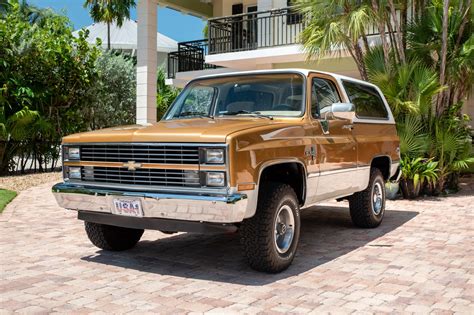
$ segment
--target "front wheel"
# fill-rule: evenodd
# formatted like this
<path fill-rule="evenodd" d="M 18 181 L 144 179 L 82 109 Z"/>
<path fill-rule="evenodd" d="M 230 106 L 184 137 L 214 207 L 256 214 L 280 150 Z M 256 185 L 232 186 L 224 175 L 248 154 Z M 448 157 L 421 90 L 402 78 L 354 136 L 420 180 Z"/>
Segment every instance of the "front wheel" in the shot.
<path fill-rule="evenodd" d="M 132 248 L 137 244 L 144 232 L 144 229 L 136 229 L 114 226 L 95 223 L 89 222 L 85 222 L 85 229 L 89 239 L 96 247 L 106 250 L 115 251 L 123 251 Z"/>
<path fill-rule="evenodd" d="M 368 187 L 364 190 L 355 194 L 349 198 L 350 213 L 352 221 L 357 227 L 368 228 L 373 228 L 378 226 L 382 221 L 385 210 L 385 187 L 383 175 L 380 170 L 376 168 L 371 169 L 369 184 Z"/>
<path fill-rule="evenodd" d="M 244 220 L 240 228 L 241 242 L 245 256 L 250 266 L 255 270 L 273 273 L 281 272 L 289 267 L 293 260 L 295 255 L 299 240 L 300 232 L 300 218 L 298 201 L 295 192 L 290 186 L 280 183 L 269 183 L 262 187 L 256 214 L 251 218 Z"/>

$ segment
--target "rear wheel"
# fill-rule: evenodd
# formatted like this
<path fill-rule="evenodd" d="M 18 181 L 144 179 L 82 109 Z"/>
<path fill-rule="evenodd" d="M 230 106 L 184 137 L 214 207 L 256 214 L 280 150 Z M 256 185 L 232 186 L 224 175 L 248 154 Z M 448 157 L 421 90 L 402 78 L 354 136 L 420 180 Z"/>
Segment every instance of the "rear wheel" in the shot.
<path fill-rule="evenodd" d="M 299 207 L 296 195 L 294 191 L 289 185 L 278 183 L 267 183 L 261 191 L 256 214 L 251 218 L 244 220 L 240 228 L 241 240 L 245 257 L 250 266 L 255 270 L 273 273 L 281 272 L 289 267 L 293 260 L 295 255 L 299 240 L 300 230 L 300 220 Z"/>
<path fill-rule="evenodd" d="M 385 188 L 383 175 L 380 170 L 376 168 L 372 168 L 368 187 L 363 191 L 356 193 L 349 198 L 350 213 L 352 221 L 356 226 L 364 228 L 373 228 L 378 226 L 382 221 L 385 210 Z"/>
<path fill-rule="evenodd" d="M 106 250 L 117 251 L 123 251 L 132 248 L 137 244 L 144 232 L 144 229 L 135 229 L 113 226 L 89 222 L 85 222 L 85 229 L 89 239 L 96 247 Z"/>

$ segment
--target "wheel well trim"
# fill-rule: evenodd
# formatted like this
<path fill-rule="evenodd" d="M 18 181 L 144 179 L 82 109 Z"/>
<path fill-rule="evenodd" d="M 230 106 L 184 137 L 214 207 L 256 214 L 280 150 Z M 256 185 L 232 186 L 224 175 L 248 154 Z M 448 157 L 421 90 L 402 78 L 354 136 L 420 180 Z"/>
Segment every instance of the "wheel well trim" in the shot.
<path fill-rule="evenodd" d="M 283 164 L 295 163 L 301 165 L 304 174 L 303 175 L 302 181 L 303 185 L 302 198 L 302 205 L 304 204 L 306 199 L 307 177 L 307 171 L 306 166 L 301 160 L 294 158 L 292 159 L 278 159 L 264 162 L 260 167 L 258 175 L 257 182 L 258 187 L 260 187 L 261 176 L 264 170 L 269 167 L 272 166 L 276 165 Z"/>

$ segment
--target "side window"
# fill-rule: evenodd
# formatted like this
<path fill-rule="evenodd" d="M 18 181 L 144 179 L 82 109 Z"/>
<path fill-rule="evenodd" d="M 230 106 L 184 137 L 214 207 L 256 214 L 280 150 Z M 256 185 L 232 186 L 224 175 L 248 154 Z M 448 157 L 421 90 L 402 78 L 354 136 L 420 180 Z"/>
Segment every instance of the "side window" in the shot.
<path fill-rule="evenodd" d="M 372 87 L 348 81 L 344 81 L 343 84 L 347 93 L 351 103 L 355 105 L 357 117 L 361 118 L 378 119 L 388 119 L 388 113 L 384 103 L 382 99 L 377 90 Z"/>
<path fill-rule="evenodd" d="M 331 106 L 333 103 L 337 103 L 341 101 L 337 89 L 335 85 L 332 81 L 320 78 L 313 78 L 312 83 L 312 87 L 311 106 L 312 116 L 316 118 L 320 117 L 331 110 Z"/>

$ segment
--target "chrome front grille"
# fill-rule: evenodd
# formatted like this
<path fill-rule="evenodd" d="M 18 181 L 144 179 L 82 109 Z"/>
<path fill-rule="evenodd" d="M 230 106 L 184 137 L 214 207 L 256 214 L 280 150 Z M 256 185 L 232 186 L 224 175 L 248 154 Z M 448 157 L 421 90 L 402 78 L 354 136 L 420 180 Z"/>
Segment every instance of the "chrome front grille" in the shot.
<path fill-rule="evenodd" d="M 81 174 L 81 180 L 87 182 L 108 183 L 151 186 L 180 187 L 200 187 L 200 180 L 198 171 L 177 170 L 161 169 L 138 169 L 134 171 L 130 171 L 126 168 L 106 167 L 82 167 Z"/>
<path fill-rule="evenodd" d="M 110 162 L 121 162 L 125 163 L 129 161 L 134 161 L 140 163 L 177 164 L 199 164 L 199 146 L 187 145 L 159 145 L 137 144 L 101 144 L 99 145 L 80 145 L 81 159 L 83 161 Z"/>

